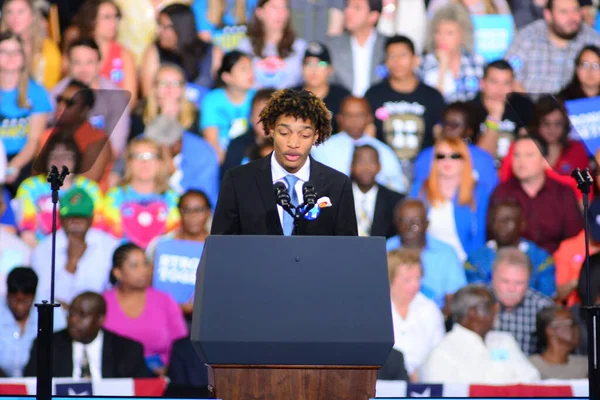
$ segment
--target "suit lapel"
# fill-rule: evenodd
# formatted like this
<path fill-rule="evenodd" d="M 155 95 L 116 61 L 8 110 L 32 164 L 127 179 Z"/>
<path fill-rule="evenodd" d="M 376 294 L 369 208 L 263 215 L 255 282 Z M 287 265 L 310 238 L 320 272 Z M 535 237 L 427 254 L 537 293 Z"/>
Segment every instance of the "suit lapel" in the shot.
<path fill-rule="evenodd" d="M 273 182 L 271 170 L 271 155 L 270 155 L 260 160 L 258 164 L 258 172 L 256 175 L 256 181 L 262 201 L 264 207 L 266 212 L 266 224 L 268 235 L 283 235 L 283 232 L 279 218 L 278 211 L 273 186 Z"/>
<path fill-rule="evenodd" d="M 354 78 L 353 61 L 351 39 L 351 34 L 345 33 L 347 40 L 343 41 L 346 47 L 346 51 L 340 51 L 340 55 L 344 55 L 345 61 L 340 64 L 346 66 L 346 68 L 342 68 L 339 70 L 347 73 L 347 76 L 344 77 L 342 84 L 346 87 L 352 89 L 354 85 Z"/>
<path fill-rule="evenodd" d="M 113 351 L 118 351 L 118 349 L 112 348 L 111 334 L 103 330 L 102 356 L 102 364 L 101 368 L 102 374 L 102 378 L 108 378 L 117 377 L 116 372 L 113 368 Z"/>
<path fill-rule="evenodd" d="M 383 38 L 380 34 L 376 33 L 376 38 L 373 50 L 373 57 L 371 61 L 371 69 L 370 78 L 372 83 L 376 82 L 380 80 L 377 75 L 377 67 L 384 62 L 384 48 L 385 46 Z"/>
<path fill-rule="evenodd" d="M 74 365 L 73 358 L 73 344 L 72 340 L 66 331 L 62 331 L 53 338 L 55 344 L 53 346 L 53 356 L 54 360 L 64 360 L 63 362 L 53 363 L 58 369 L 52 373 L 54 377 L 72 377 Z"/>

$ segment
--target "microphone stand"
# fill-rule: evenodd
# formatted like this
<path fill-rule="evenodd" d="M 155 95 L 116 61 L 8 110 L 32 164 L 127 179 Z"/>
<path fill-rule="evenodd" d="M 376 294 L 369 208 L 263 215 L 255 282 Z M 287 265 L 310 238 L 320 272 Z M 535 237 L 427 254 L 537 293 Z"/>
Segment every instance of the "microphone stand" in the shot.
<path fill-rule="evenodd" d="M 588 369 L 589 399 L 600 399 L 600 373 L 598 356 L 599 344 L 598 325 L 600 321 L 600 305 L 594 305 L 591 298 L 590 284 L 589 245 L 589 224 L 588 220 L 589 206 L 589 194 L 593 183 L 593 179 L 588 168 L 582 171 L 578 168 L 573 171 L 571 175 L 576 181 L 579 189 L 583 196 L 585 248 L 586 303 L 582 307 L 586 312 L 586 317 L 588 337 Z"/>
<path fill-rule="evenodd" d="M 67 167 L 63 166 L 60 174 L 57 167 L 53 165 L 48 175 L 47 180 L 50 184 L 52 192 L 53 213 L 52 216 L 52 237 L 50 301 L 42 300 L 41 304 L 35 304 L 38 312 L 37 357 L 37 367 L 36 400 L 51 400 L 52 396 L 52 340 L 54 317 L 54 309 L 61 305 L 54 303 L 55 277 L 56 236 L 57 224 L 57 215 L 58 191 L 63 184 L 65 178 L 69 173 Z"/>

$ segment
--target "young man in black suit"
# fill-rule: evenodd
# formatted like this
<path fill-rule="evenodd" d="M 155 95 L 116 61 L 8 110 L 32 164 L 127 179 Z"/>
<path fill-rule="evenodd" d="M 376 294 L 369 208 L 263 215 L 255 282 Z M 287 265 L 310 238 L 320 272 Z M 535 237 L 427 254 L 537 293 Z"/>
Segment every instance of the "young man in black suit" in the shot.
<path fill-rule="evenodd" d="M 330 113 L 321 99 L 306 90 L 284 89 L 274 94 L 260 116 L 265 132 L 273 138 L 274 151 L 271 155 L 246 165 L 230 169 L 224 176 L 212 224 L 211 234 L 256 235 L 292 235 L 293 220 L 276 202 L 274 183 L 283 182 L 288 189 L 293 205 L 303 204 L 303 183 L 310 181 L 316 189 L 319 205 L 300 220 L 296 235 L 335 235 L 358 236 L 351 183 L 348 177 L 316 161 L 309 156 L 312 146 L 321 144 L 329 138 L 332 130 Z"/>
<path fill-rule="evenodd" d="M 389 238 L 396 234 L 394 223 L 394 211 L 396 204 L 402 200 L 405 196 L 376 183 L 376 177 L 381 169 L 379 154 L 376 148 L 370 145 L 363 145 L 355 148 L 351 166 L 351 174 L 359 234 L 361 236 L 381 236 Z"/>
<path fill-rule="evenodd" d="M 146 366 L 143 351 L 143 346 L 139 343 L 115 334 L 101 328 L 106 314 L 106 304 L 102 296 L 93 292 L 84 292 L 75 298 L 70 305 L 67 329 L 55 333 L 52 339 L 53 353 L 53 377 L 67 377 L 91 379 L 112 378 L 133 378 L 152 377 L 151 373 Z M 36 376 L 37 370 L 37 341 L 33 342 L 29 361 L 24 371 L 24 376 Z"/>

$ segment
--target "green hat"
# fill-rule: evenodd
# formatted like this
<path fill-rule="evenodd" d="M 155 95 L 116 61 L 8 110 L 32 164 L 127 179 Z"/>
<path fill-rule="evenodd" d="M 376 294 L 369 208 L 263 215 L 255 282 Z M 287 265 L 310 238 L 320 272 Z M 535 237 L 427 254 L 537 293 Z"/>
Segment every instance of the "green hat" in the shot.
<path fill-rule="evenodd" d="M 80 217 L 89 218 L 93 216 L 94 206 L 92 199 L 87 192 L 79 188 L 73 188 L 66 193 L 60 200 L 60 217 Z"/>

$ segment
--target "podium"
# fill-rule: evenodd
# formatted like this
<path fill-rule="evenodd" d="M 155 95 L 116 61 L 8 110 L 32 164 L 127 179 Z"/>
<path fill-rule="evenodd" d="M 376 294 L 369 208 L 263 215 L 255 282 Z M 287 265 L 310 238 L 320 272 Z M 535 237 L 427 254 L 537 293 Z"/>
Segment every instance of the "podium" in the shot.
<path fill-rule="evenodd" d="M 378 369 L 385 363 L 394 343 L 386 252 L 384 238 L 308 236 L 208 236 L 198 269 L 191 339 L 196 350 L 209 367 L 209 383 L 216 397 L 225 400 L 365 400 L 374 397 Z"/>

